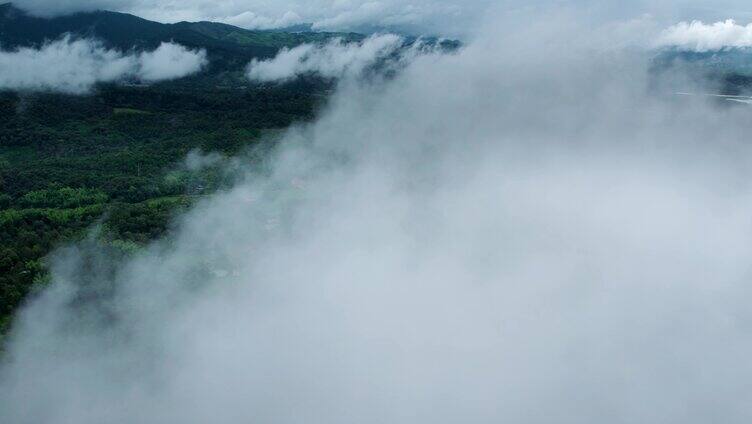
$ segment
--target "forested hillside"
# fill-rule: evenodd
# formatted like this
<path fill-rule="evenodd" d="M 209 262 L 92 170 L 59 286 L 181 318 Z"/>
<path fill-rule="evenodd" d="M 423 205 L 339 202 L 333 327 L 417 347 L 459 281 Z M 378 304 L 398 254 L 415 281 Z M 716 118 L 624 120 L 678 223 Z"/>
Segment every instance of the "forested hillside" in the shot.
<path fill-rule="evenodd" d="M 185 82 L 148 87 L 103 86 L 92 96 L 70 96 L 51 94 L 0 93 L 0 329 L 7 329 L 12 313 L 35 287 L 46 284 L 44 258 L 55 246 L 84 237 L 94 226 L 99 225 L 98 239 L 102 247 L 126 254 L 166 231 L 171 218 L 182 208 L 222 186 L 229 177 L 216 166 L 185 167 L 185 157 L 192 151 L 228 156 L 244 150 L 260 149 L 262 140 L 272 140 L 273 129 L 283 128 L 296 121 L 309 119 L 323 98 L 325 85 L 312 81 L 277 86 L 236 89 L 200 89 Z"/>
<path fill-rule="evenodd" d="M 228 156 L 255 149 L 275 131 L 297 121 L 310 119 L 329 88 L 329 83 L 312 78 L 282 85 L 255 85 L 248 82 L 244 72 L 251 59 L 272 57 L 282 48 L 339 37 L 348 40 L 361 40 L 364 36 L 357 34 L 247 30 L 225 24 L 209 22 L 162 24 L 127 14 L 104 11 L 81 13 L 48 19 L 33 17 L 8 3 L 0 5 L 0 49 L 11 50 L 21 47 L 36 47 L 65 36 L 96 40 L 107 47 L 125 51 L 153 49 L 164 41 L 207 51 L 208 66 L 202 72 L 183 79 L 155 84 L 101 84 L 90 94 L 83 96 L 24 92 L 0 91 L 0 334 L 7 331 L 12 314 L 35 287 L 46 284 L 45 258 L 55 247 L 86 236 L 95 228 L 102 247 L 126 254 L 165 232 L 172 217 L 181 209 L 222 186 L 229 177 L 216 166 L 188 167 L 183 163 L 189 152 Z"/>

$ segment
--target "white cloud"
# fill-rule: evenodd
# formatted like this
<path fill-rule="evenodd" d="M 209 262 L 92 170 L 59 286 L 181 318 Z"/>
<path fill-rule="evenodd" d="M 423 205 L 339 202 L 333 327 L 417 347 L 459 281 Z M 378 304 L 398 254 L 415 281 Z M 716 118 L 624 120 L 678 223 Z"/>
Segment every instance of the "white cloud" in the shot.
<path fill-rule="evenodd" d="M 728 20 L 711 24 L 706 24 L 700 21 L 683 22 L 664 30 L 657 42 L 658 47 L 673 47 L 683 50 L 701 52 L 714 51 L 731 48 L 739 48 L 752 47 L 752 23 L 745 26 L 737 24 L 734 20 Z"/>
<path fill-rule="evenodd" d="M 149 82 L 178 78 L 197 72 L 206 64 L 206 51 L 192 51 L 173 43 L 162 43 L 155 51 L 138 53 L 125 53 L 103 47 L 99 42 L 86 39 L 76 39 L 66 36 L 59 40 L 47 43 L 39 48 L 30 48 L 26 47 L 11 51 L 0 51 L 0 89 L 32 91 L 53 91 L 74 94 L 88 93 L 96 83 L 110 82 L 126 79 L 136 79 Z"/>
<path fill-rule="evenodd" d="M 120 52 L 106 49 L 97 43 L 84 39 L 74 40 L 66 37 L 60 40 L 46 44 L 39 49 L 31 48 L 21 48 L 16 51 L 0 51 L 0 88 L 26 90 L 48 90 L 69 93 L 83 93 L 89 91 L 96 82 L 107 82 L 116 80 L 130 74 L 137 65 L 135 56 L 124 56 Z"/>
<path fill-rule="evenodd" d="M 138 55 L 139 67 L 137 74 L 138 78 L 145 81 L 156 81 L 180 78 L 200 71 L 207 63 L 206 52 L 202 50 L 197 51 L 191 50 L 179 44 L 162 42 L 158 48 L 150 52 L 144 52 Z"/>
<path fill-rule="evenodd" d="M 648 55 L 607 47 L 613 29 L 578 20 L 588 9 L 559 16 L 536 13 L 492 16 L 479 38 L 455 55 L 420 55 L 395 78 L 376 84 L 344 84 L 316 123 L 292 128 L 259 173 L 257 161 L 247 163 L 247 175 L 231 190 L 206 198 L 181 220 L 175 237 L 154 244 L 118 266 L 97 246 L 80 245 L 59 252 L 54 261 L 54 286 L 28 305 L 20 317 L 0 373 L 0 422 L 46 424 L 287 423 L 551 423 L 748 423 L 752 414 L 747 395 L 751 372 L 749 259 L 752 255 L 752 157 L 750 109 L 666 101 L 652 94 Z"/>
<path fill-rule="evenodd" d="M 400 36 L 388 34 L 373 36 L 361 42 L 346 42 L 340 39 L 335 39 L 323 45 L 305 44 L 289 49 L 285 48 L 278 53 L 276 57 L 266 60 L 260 60 L 254 59 L 249 66 L 248 73 L 249 80 L 263 82 L 273 82 L 286 81 L 301 75 L 311 73 L 327 78 L 340 78 L 346 75 L 358 76 L 365 70 L 379 61 L 396 52 L 403 45 L 404 41 Z"/>

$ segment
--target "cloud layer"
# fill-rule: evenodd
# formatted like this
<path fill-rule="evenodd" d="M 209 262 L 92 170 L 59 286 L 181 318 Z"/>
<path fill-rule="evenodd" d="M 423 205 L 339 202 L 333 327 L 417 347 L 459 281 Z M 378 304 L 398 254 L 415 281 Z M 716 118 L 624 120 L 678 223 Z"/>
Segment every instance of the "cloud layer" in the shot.
<path fill-rule="evenodd" d="M 283 49 L 274 58 L 261 61 L 254 59 L 248 69 L 248 79 L 259 82 L 283 82 L 305 74 L 315 74 L 325 78 L 341 78 L 347 75 L 354 76 L 360 75 L 368 68 L 373 66 L 378 62 L 397 52 L 403 46 L 404 41 L 400 36 L 390 35 L 384 35 L 372 36 L 361 42 L 348 43 L 341 39 L 335 39 L 323 45 L 305 44 L 289 49 Z"/>
<path fill-rule="evenodd" d="M 198 72 L 207 62 L 205 51 L 193 51 L 175 43 L 163 43 L 154 51 L 138 53 L 126 53 L 106 48 L 96 41 L 85 39 L 73 39 L 67 36 L 59 40 L 47 43 L 39 48 L 22 48 L 12 51 L 0 51 L 0 89 L 31 91 L 50 91 L 74 94 L 83 94 L 89 92 L 97 83 L 133 79 L 149 82 L 179 78 Z"/>
<path fill-rule="evenodd" d="M 665 30 L 661 35 L 657 43 L 658 47 L 673 47 L 683 50 L 699 52 L 715 51 L 732 48 L 741 48 L 752 47 L 752 23 L 744 26 L 738 24 L 733 20 L 706 24 L 700 21 L 694 21 L 690 23 L 682 22 Z"/>
<path fill-rule="evenodd" d="M 665 99 L 653 95 L 648 54 L 611 47 L 612 27 L 581 22 L 582 9 L 566 14 L 496 15 L 477 40 L 455 55 L 420 55 L 395 78 L 375 84 L 343 84 L 318 122 L 290 129 L 274 155 L 261 168 L 248 164 L 245 176 L 234 188 L 206 199 L 181 219 L 178 233 L 119 264 L 99 246 L 83 243 L 58 252 L 54 260 L 54 285 L 22 312 L 0 374 L 0 422 L 13 424 L 240 423 L 549 423 L 552 419 L 565 423 L 747 423 L 752 416 L 749 395 L 752 313 L 748 305 L 752 228 L 750 110 Z"/>
<path fill-rule="evenodd" d="M 181 45 L 174 43 L 167 43 L 163 42 L 156 50 L 141 53 L 137 55 L 138 69 L 134 73 L 139 80 L 150 82 L 165 80 L 176 79 L 199 72 L 208 63 L 205 50 L 191 50 Z"/>

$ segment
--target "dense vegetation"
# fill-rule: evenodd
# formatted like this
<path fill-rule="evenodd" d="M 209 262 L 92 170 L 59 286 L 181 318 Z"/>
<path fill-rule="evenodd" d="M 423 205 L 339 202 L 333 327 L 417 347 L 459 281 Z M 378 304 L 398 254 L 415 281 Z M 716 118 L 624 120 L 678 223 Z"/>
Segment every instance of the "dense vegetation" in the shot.
<path fill-rule="evenodd" d="M 230 156 L 249 146 L 257 145 L 270 131 L 311 117 L 326 87 L 320 84 L 301 82 L 293 85 L 239 89 L 199 88 L 185 82 L 148 87 L 105 86 L 92 96 L 76 97 L 48 94 L 0 93 L 0 334 L 8 328 L 11 315 L 34 288 L 46 283 L 45 258 L 55 246 L 84 237 L 94 225 L 99 226 L 99 243 L 127 252 L 166 232 L 172 215 L 201 196 L 226 184 L 226 176 L 215 167 L 195 169 L 183 165 L 184 158 L 194 149 Z"/>
<path fill-rule="evenodd" d="M 255 145 L 261 151 L 260 143 L 268 138 L 270 130 L 287 127 L 294 121 L 310 119 L 333 83 L 308 76 L 282 86 L 252 85 L 245 77 L 246 66 L 254 58 L 271 57 L 282 48 L 331 39 L 363 40 L 363 34 L 284 31 L 251 31 L 224 24 L 208 22 L 165 24 L 153 22 L 128 14 L 100 11 L 45 19 L 32 17 L 8 3 L 0 5 L 0 45 L 4 49 L 39 45 L 66 35 L 97 39 L 105 46 L 125 50 L 152 49 L 162 42 L 173 41 L 188 47 L 206 49 L 209 61 L 208 69 L 190 77 L 151 86 L 114 84 L 99 86 L 94 94 L 80 97 L 50 94 L 0 92 L 0 336 L 8 330 L 12 314 L 36 287 L 45 285 L 48 279 L 44 258 L 57 246 L 85 237 L 96 226 L 96 241 L 101 248 L 126 254 L 168 231 L 172 216 L 202 196 L 227 184 L 228 176 L 217 167 L 193 169 L 180 163 L 193 149 L 228 156 Z M 431 39 L 447 51 L 459 48 L 459 42 Z"/>

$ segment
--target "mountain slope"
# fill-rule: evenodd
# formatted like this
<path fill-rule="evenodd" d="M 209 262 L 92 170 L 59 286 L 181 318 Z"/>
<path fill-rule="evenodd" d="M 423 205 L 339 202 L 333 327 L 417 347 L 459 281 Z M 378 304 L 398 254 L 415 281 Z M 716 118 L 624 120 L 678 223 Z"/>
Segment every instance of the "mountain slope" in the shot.
<path fill-rule="evenodd" d="M 0 5 L 0 44 L 5 50 L 23 46 L 38 45 L 48 40 L 55 40 L 68 32 L 75 36 L 99 39 L 109 47 L 115 47 L 123 50 L 153 48 L 162 42 L 173 41 L 192 48 L 205 48 L 211 56 L 217 56 L 231 62 L 245 62 L 254 57 L 266 57 L 274 55 L 280 48 L 293 46 L 307 42 L 320 41 L 335 37 L 343 37 L 349 39 L 362 39 L 362 35 L 349 33 L 317 33 L 311 32 L 295 33 L 276 31 L 254 31 L 219 23 L 209 22 L 182 22 L 174 24 L 165 24 L 151 21 L 129 14 L 104 11 L 81 13 L 48 19 L 31 16 L 9 3 Z"/>

